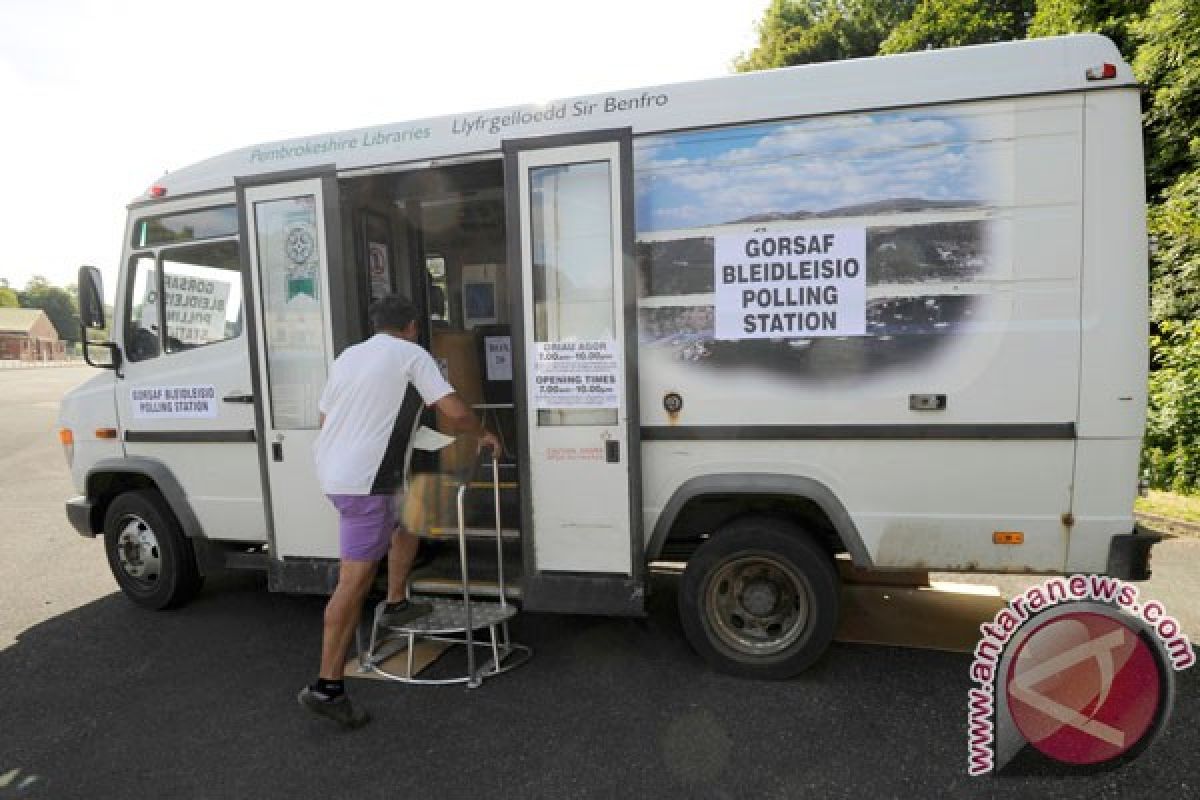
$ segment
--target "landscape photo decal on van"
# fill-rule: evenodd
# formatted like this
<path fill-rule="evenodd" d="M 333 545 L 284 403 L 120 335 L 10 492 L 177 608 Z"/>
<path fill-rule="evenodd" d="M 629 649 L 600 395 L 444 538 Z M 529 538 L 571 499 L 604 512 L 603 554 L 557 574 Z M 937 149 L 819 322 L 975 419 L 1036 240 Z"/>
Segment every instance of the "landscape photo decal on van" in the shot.
<path fill-rule="evenodd" d="M 987 279 L 996 277 L 996 215 L 1011 202 L 1012 110 L 1000 103 L 955 109 L 843 115 L 646 137 L 635 144 L 639 333 L 642 344 L 678 362 L 763 369 L 806 379 L 854 379 L 927 360 L 953 343 L 955 335 L 980 322 Z M 861 250 L 838 245 L 849 236 Z"/>

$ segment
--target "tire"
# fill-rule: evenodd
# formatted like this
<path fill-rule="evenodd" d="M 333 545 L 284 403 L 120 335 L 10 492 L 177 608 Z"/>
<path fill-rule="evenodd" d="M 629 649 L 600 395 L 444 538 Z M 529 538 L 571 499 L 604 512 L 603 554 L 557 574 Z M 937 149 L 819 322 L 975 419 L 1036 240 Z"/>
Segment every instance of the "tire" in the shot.
<path fill-rule="evenodd" d="M 839 578 L 832 556 L 799 526 L 786 519 L 753 515 L 728 522 L 698 548 L 688 562 L 679 587 L 678 606 L 682 627 L 691 646 L 716 670 L 741 677 L 778 680 L 793 677 L 813 664 L 828 649 L 837 625 L 839 609 Z"/>
<path fill-rule="evenodd" d="M 135 603 L 146 608 L 157 610 L 180 607 L 192 599 L 203 585 L 203 578 L 199 573 L 192 544 L 183 534 L 179 524 L 159 494 L 153 490 L 140 490 L 121 493 L 110 504 L 105 515 L 104 530 L 105 551 L 111 571 L 123 592 Z"/>

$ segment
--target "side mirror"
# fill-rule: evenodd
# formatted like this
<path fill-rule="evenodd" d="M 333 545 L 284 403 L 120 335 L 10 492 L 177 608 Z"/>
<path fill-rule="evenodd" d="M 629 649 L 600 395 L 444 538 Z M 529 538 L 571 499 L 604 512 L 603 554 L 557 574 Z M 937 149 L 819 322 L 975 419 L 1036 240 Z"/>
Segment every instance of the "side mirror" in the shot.
<path fill-rule="evenodd" d="M 86 330 L 103 330 L 106 326 L 103 300 L 102 283 L 102 277 L 98 268 L 90 266 L 83 266 L 79 268 L 78 279 L 78 298 L 81 323 Z"/>
<path fill-rule="evenodd" d="M 93 342 L 83 341 L 81 347 L 84 360 L 88 365 L 97 368 L 118 370 L 121 363 L 120 351 L 116 343 L 110 342 Z M 83 332 L 86 334 L 86 327 Z"/>
<path fill-rule="evenodd" d="M 78 297 L 81 327 L 81 347 L 85 361 L 89 366 L 118 370 L 121 363 L 121 354 L 116 344 L 112 342 L 89 342 L 89 331 L 104 330 L 106 326 L 102 286 L 102 275 L 96 267 L 82 266 L 78 274 Z M 103 355 L 97 358 L 93 354 L 98 352 Z"/>

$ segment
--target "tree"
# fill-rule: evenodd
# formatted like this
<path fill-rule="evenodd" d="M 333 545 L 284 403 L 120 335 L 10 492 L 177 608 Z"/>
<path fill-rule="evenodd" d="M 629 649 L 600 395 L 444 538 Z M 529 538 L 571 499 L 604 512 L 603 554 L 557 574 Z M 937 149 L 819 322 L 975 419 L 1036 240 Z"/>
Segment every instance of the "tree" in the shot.
<path fill-rule="evenodd" d="M 1200 317 L 1200 169 L 1195 169 L 1182 175 L 1164 191 L 1164 201 L 1150 207 L 1147 225 L 1157 244 L 1151 263 L 1151 318 L 1158 323 L 1168 320 L 1186 321 Z"/>
<path fill-rule="evenodd" d="M 1137 22 L 1133 31 L 1140 42 L 1132 63 L 1138 78 L 1147 88 L 1145 122 L 1147 145 L 1147 177 L 1149 194 L 1153 200 L 1182 173 L 1196 169 L 1200 159 L 1200 0 L 1156 0 L 1150 6 L 1144 18 Z"/>
<path fill-rule="evenodd" d="M 1038 0 L 1037 10 L 1029 27 L 1030 38 L 1086 32 L 1100 33 L 1111 38 L 1125 57 L 1131 58 L 1137 46 L 1131 29 L 1150 4 L 1150 0 Z"/>
<path fill-rule="evenodd" d="M 1139 45 L 1132 64 L 1139 79 L 1146 86 L 1144 119 L 1146 142 L 1147 191 L 1151 203 L 1147 226 L 1158 245 L 1151 261 L 1151 314 L 1161 333 L 1150 340 L 1154 367 L 1150 382 L 1150 404 L 1143 461 L 1153 486 L 1188 492 L 1200 491 L 1200 324 L 1195 321 L 1200 311 L 1200 78 L 1200 2 L 1196 0 L 1155 0 L 1141 19 L 1130 28 Z"/>
<path fill-rule="evenodd" d="M 1025 38 L 1034 10 L 1034 0 L 921 0 L 907 19 L 899 23 L 878 48 L 880 53 L 898 53 L 933 48 L 941 48 Z"/>
<path fill-rule="evenodd" d="M 1161 336 L 1152 338 L 1152 346 L 1161 365 L 1150 377 L 1148 418 L 1142 461 L 1153 486 L 1183 492 L 1195 491 L 1200 485 L 1200 321 L 1192 321 L 1187 324 L 1169 322 L 1163 323 Z"/>
<path fill-rule="evenodd" d="M 18 293 L 18 299 L 21 307 L 41 309 L 46 313 L 62 339 L 72 342 L 79 342 L 80 324 L 77 300 L 70 288 L 64 288 L 51 285 L 43 276 L 38 275 L 31 278 L 23 291 Z"/>
<path fill-rule="evenodd" d="M 880 45 L 892 28 L 911 13 L 916 0 L 773 0 L 758 25 L 759 43 L 751 52 L 734 60 L 735 69 L 743 72 L 786 66 L 871 56 L 877 53 Z"/>
<path fill-rule="evenodd" d="M 0 308 L 14 308 L 19 307 L 19 303 L 17 293 L 9 287 L 7 279 L 0 278 Z"/>

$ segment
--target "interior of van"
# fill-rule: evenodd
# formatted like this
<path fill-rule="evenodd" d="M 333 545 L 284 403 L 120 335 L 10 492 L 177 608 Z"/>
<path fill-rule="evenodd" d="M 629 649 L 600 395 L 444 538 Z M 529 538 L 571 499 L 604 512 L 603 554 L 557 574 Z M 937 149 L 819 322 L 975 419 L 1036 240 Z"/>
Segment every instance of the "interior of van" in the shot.
<path fill-rule="evenodd" d="M 512 377 L 510 304 L 502 160 L 494 159 L 437 168 L 342 179 L 340 184 L 346 297 L 356 312 L 349 315 L 350 344 L 372 336 L 368 310 L 372 301 L 394 292 L 412 298 L 419 311 L 419 343 L 428 349 L 460 396 L 502 440 L 503 452 L 499 454 L 502 521 L 505 541 L 516 547 L 520 518 L 517 478 L 517 437 Z M 409 529 L 430 543 L 457 538 L 455 498 L 459 479 L 477 462 L 474 442 L 463 439 L 435 454 L 415 450 L 408 471 L 404 520 Z M 494 506 L 490 475 L 479 475 L 466 497 L 467 536 L 491 540 L 495 533 Z M 434 411 L 422 411 L 423 425 L 446 431 Z M 436 561 L 441 547 L 425 545 L 425 553 Z M 514 573 L 520 560 L 515 552 L 511 560 Z M 425 574 L 446 572 L 431 565 Z"/>

